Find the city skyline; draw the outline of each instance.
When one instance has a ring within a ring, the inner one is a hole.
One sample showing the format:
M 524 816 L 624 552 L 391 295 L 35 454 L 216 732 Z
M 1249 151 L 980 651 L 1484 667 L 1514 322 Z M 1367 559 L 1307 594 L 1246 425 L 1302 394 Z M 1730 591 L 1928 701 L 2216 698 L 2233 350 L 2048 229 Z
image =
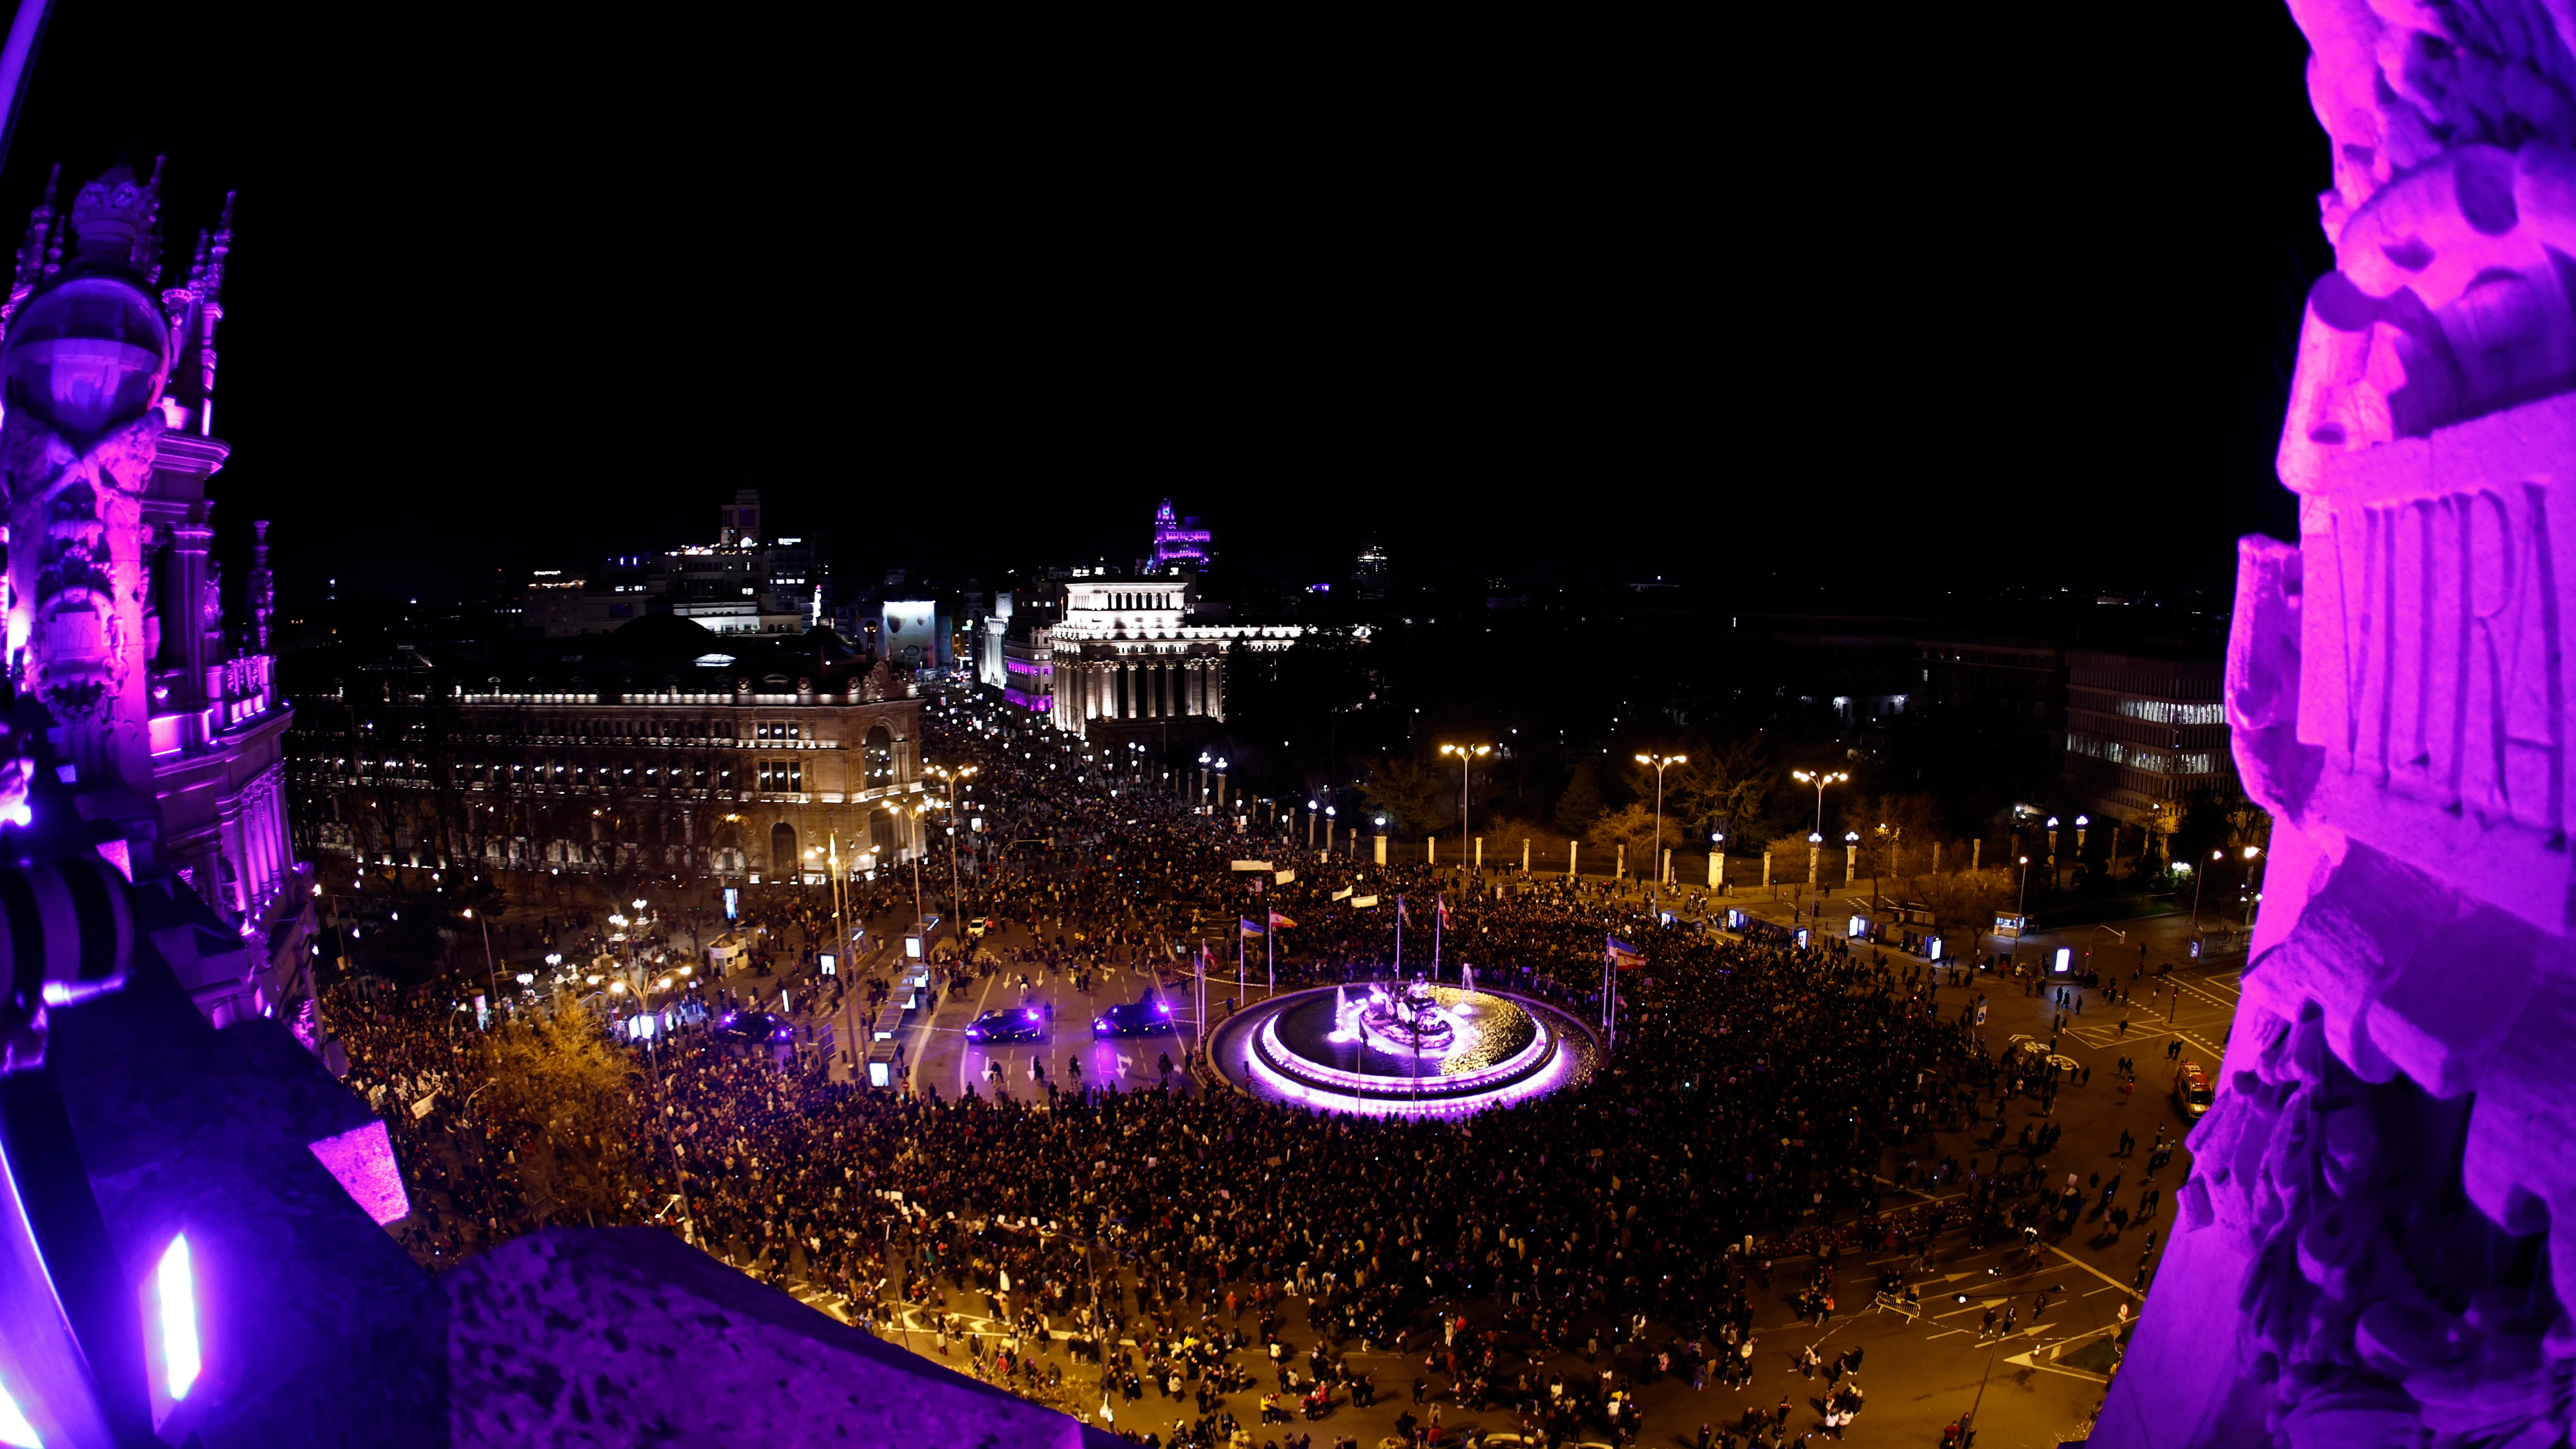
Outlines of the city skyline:
M 273 520 L 283 603 L 296 608 L 353 548 L 396 592 L 471 593 L 496 570 L 562 566 L 695 536 L 706 496 L 758 486 L 781 518 L 843 554 L 965 577 L 1004 562 L 1126 554 L 1131 509 L 1170 495 L 1226 536 L 1234 569 L 1321 579 L 1371 541 L 1410 561 L 1473 554 L 1492 573 L 1637 574 L 1748 567 L 1745 536 L 1772 530 L 1823 579 L 1894 548 L 1966 573 L 2225 587 L 2236 534 L 2290 528 L 2270 465 L 2301 292 L 2325 262 L 2308 198 L 2325 183 L 2326 144 L 2297 96 L 2301 44 L 2285 16 L 2256 7 L 2181 80 L 2140 57 L 2029 72 L 1940 36 L 1882 36 L 1860 58 L 1861 98 L 1748 148 L 1677 91 L 1569 65 L 1562 111 L 1530 108 L 1468 64 L 1408 73 L 1348 60 L 1307 77 L 1055 79 L 898 72 L 907 37 L 872 37 L 872 65 L 822 86 L 757 84 L 741 60 L 780 65 L 771 36 L 724 36 L 704 59 L 634 34 L 597 58 L 580 32 L 536 28 L 505 58 L 457 31 L 350 30 L 373 66 L 264 85 L 293 47 L 260 27 L 68 10 L 54 17 L 0 181 L 0 217 L 13 227 L 57 160 L 71 176 L 169 155 L 169 224 L 180 241 L 238 188 L 227 426 L 257 462 L 226 475 L 221 507 Z M 1892 162 L 1882 183 L 1818 169 L 1804 158 L 1873 144 L 1906 117 L 1961 131 L 2070 103 L 2115 117 L 2109 139 L 2018 124 L 1990 168 L 1944 180 Z M 2124 237 L 2125 154 L 2223 132 L 2261 137 L 2211 175 L 2190 244 L 2160 251 Z M 142 86 L 118 129 L 90 126 L 78 98 L 135 75 L 226 75 L 220 101 L 182 85 Z M 528 326 L 577 343 L 556 368 L 492 368 L 485 358 Z M 386 360 L 360 369 L 298 367 L 348 344 L 351 327 L 382 333 Z M 657 113 L 654 80 L 682 76 L 690 103 Z M 558 276 L 576 283 L 570 313 L 536 299 Z M 1790 225 L 1747 227 L 1752 196 Z

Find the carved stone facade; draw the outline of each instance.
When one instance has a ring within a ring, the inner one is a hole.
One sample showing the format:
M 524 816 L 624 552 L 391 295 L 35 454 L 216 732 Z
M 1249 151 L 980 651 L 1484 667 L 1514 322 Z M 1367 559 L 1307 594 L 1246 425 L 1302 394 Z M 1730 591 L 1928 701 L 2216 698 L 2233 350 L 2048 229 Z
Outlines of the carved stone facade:
M 2561 1285 L 2576 1284 L 2576 871 L 2570 859 L 2569 581 L 2576 581 L 2576 326 L 2565 259 L 2576 251 L 2576 10 L 2537 3 L 2415 8 L 2294 2 L 2314 49 L 2310 93 L 2332 139 L 2337 183 L 2323 210 L 2339 266 L 2312 290 L 2279 465 L 2301 502 L 2299 543 L 2244 541 L 2225 694 L 2244 787 L 2274 814 L 2272 864 L 2215 1104 L 2190 1141 L 2198 1167 L 2180 1197 L 2180 1223 L 2094 1441 L 2110 1445 L 2541 1446 L 2568 1442 L 2576 1334 Z
M 215 536 L 206 485 L 230 451 L 211 431 L 218 326 L 231 216 L 199 238 L 185 281 L 160 290 L 159 174 L 142 183 L 121 166 L 81 189 L 68 219 L 74 255 L 63 261 L 65 228 L 50 196 L 35 210 L 1 317 L 8 406 L 0 443 L 9 525 L 8 651 L 14 684 L 46 705 L 79 787 L 82 814 L 118 836 L 100 849 L 137 880 L 176 876 L 212 913 L 204 940 L 163 943 L 198 1005 L 219 1024 L 254 1013 L 302 1021 L 311 990 L 305 951 L 311 917 L 283 814 L 279 742 L 289 718 L 274 693 L 266 627 L 272 600 L 263 542 L 247 585 L 255 624 L 228 631 L 208 550 Z

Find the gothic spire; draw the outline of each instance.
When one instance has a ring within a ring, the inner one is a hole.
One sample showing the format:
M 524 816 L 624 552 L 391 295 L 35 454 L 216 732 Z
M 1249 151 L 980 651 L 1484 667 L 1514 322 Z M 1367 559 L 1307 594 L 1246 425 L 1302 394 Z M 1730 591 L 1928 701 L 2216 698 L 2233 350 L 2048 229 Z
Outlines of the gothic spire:
M 55 204 L 59 193 L 60 163 L 53 165 L 42 199 L 32 211 L 25 236 L 15 258 L 14 272 L 6 301 L 0 303 L 0 328 L 37 285 L 58 267 L 60 238 Z

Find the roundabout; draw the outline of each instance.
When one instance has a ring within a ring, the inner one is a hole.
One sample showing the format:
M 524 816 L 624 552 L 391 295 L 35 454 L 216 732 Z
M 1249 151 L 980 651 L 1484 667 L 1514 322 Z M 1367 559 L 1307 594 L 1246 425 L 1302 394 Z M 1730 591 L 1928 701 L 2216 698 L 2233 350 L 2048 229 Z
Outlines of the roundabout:
M 1574 1017 L 1552 1006 L 1523 997 L 1425 983 L 1419 979 L 1312 988 L 1262 1002 L 1220 1023 L 1211 1037 L 1210 1061 L 1235 1087 L 1257 1097 L 1320 1109 L 1380 1115 L 1463 1115 L 1534 1097 L 1583 1080 L 1602 1055 L 1592 1032 Z

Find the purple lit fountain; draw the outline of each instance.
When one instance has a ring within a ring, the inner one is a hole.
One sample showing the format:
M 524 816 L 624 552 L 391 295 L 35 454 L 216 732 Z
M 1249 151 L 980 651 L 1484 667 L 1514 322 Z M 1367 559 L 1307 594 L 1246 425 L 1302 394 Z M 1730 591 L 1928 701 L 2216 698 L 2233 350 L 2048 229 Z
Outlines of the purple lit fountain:
M 1313 1107 L 1385 1115 L 1461 1115 L 1553 1090 L 1588 1075 L 1599 1053 L 1589 1033 L 1572 1018 L 1538 1002 L 1496 993 L 1437 986 L 1419 980 L 1295 992 L 1260 1004 L 1222 1024 L 1215 1036 L 1211 1057 L 1237 1086 L 1258 1097 Z
M 2092 1442 L 2116 1446 L 2542 1446 L 2568 1443 L 2576 1332 L 2561 1285 L 2576 1285 L 2576 877 L 2569 765 L 2576 556 L 2576 7 L 2550 0 L 2448 6 L 2292 0 L 2313 51 L 2307 84 L 2334 163 L 2322 219 L 2338 263 L 2310 292 L 2278 467 L 2300 502 L 2299 541 L 2244 540 L 2227 673 L 2227 712 L 2246 789 L 2274 815 L 2270 872 L 2214 1106 L 2190 1137 L 2197 1168 L 2179 1196 L 2180 1220 Z

